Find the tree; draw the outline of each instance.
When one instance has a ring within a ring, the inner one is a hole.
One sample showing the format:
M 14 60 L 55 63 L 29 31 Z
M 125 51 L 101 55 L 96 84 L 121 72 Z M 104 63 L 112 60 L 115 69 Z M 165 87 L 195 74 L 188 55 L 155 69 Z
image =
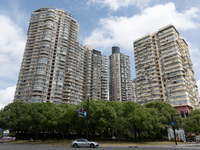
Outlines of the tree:
M 132 127 L 132 129 L 135 134 L 135 138 L 136 138 L 138 134 L 140 140 L 141 136 L 146 137 L 148 134 L 148 137 L 150 137 L 152 133 L 152 131 L 155 127 L 158 121 L 157 117 L 157 113 L 155 109 L 149 109 L 144 107 L 140 105 L 141 106 L 136 107 L 128 116 L 128 118 L 129 122 Z
M 4 107 L 3 111 L 4 111 L 5 118 L 7 123 L 6 124 L 8 130 L 9 128 L 10 132 L 16 132 L 16 138 L 18 141 L 19 137 L 19 132 L 26 132 L 27 130 L 27 123 L 25 117 L 30 106 L 31 105 L 22 101 L 18 101 L 11 103 Z
M 0 138 L 2 136 L 3 130 L 9 129 L 7 127 L 6 115 L 3 108 L 2 110 L 1 108 L 0 113 L 0 129 L 1 127 L 2 131 L 0 131 Z
M 184 124 L 186 132 L 192 132 L 196 134 L 194 135 L 199 135 L 200 133 L 200 110 L 198 109 L 194 109 L 196 110 L 191 110 L 190 114 L 189 119 L 184 119 L 185 121 L 184 120 L 185 126 Z
M 56 127 L 57 121 L 56 116 L 57 118 L 57 115 L 55 109 L 55 104 L 51 103 L 33 103 L 29 109 L 28 109 L 26 118 L 29 123 L 29 128 L 28 128 L 31 132 L 35 133 L 36 139 L 38 138 L 40 132 L 44 133 L 43 134 L 43 142 L 45 139 L 45 131 L 47 132 L 54 131 Z
M 122 107 L 123 111 L 123 114 L 121 114 L 125 117 L 126 117 L 131 113 L 137 108 L 142 107 L 141 105 L 135 102 L 129 101 L 123 103 L 123 109 Z
M 117 115 L 115 110 L 112 106 L 106 105 L 107 106 L 103 107 L 103 112 L 102 116 L 100 120 L 100 123 L 98 127 L 100 133 L 105 132 L 103 133 L 107 133 L 107 138 L 108 138 L 110 134 L 112 137 L 112 130 L 114 127 L 114 125 L 116 122 Z
M 114 101 L 110 101 L 106 102 L 107 105 L 108 106 L 112 107 L 115 111 L 116 112 L 116 116 L 113 121 L 112 124 L 112 126 L 110 128 L 111 136 L 114 136 L 118 138 L 119 139 L 123 137 L 124 135 L 124 133 L 127 129 L 127 121 L 125 117 L 124 119 L 123 112 L 123 103 Z M 108 130 L 107 132 L 107 139 L 108 137 Z
M 154 101 L 156 102 L 151 102 L 145 105 L 148 108 L 152 108 L 156 109 L 157 113 L 158 111 L 158 116 L 159 122 L 157 126 L 158 136 L 159 138 L 163 138 L 163 135 L 167 136 L 167 128 L 172 126 L 170 125 L 172 120 L 171 119 L 171 114 L 178 114 L 177 110 L 174 108 L 169 104 L 162 101 Z M 174 116 L 175 127 L 178 128 L 180 128 L 182 123 L 182 118 L 179 116 Z
M 144 107 L 139 104 L 134 102 L 128 101 L 129 102 L 124 102 L 123 105 L 123 112 L 122 116 L 125 118 L 126 128 L 124 135 L 130 136 L 128 135 L 134 134 L 135 140 L 137 137 L 137 133 L 140 133 L 139 129 L 137 128 L 137 124 L 136 120 L 139 120 L 140 116 L 139 115 L 142 115 L 140 114 L 138 115 L 137 109 L 138 110 L 139 108 L 143 109 L 141 108 Z
M 77 111 L 80 106 L 80 105 L 61 104 L 57 105 L 58 109 L 57 116 L 57 124 L 56 131 L 58 131 L 59 135 L 59 137 L 61 134 L 63 139 L 65 134 L 66 136 L 66 134 L 71 132 L 74 133 L 78 134 L 76 133 L 81 132 L 77 130 L 78 123 L 78 118 L 79 120 L 77 113 Z M 80 125 L 82 125 L 84 124 L 80 122 Z M 58 140 L 60 140 L 60 137 L 59 138 L 58 136 Z M 81 126 L 79 126 L 80 128 L 81 130 Z
M 109 129 L 112 128 L 113 123 L 116 117 L 116 113 L 114 109 L 110 106 L 106 105 L 106 102 L 102 100 L 90 100 L 89 103 L 89 128 L 91 133 L 92 133 L 94 139 L 97 131 L 98 134 L 102 134 L 104 131 Z M 87 110 L 88 101 L 87 103 L 87 101 L 83 101 L 81 105 L 83 106 L 84 110 L 88 111 Z
M 103 124 L 102 115 L 103 117 L 103 107 L 105 107 L 105 102 L 101 100 L 100 101 L 98 100 L 99 101 L 93 100 L 89 100 L 89 127 L 91 134 L 92 132 L 93 138 L 93 139 L 95 138 L 97 127 L 98 129 L 99 124 Z M 87 107 L 87 101 L 85 101 L 81 104 L 83 107 L 85 111 Z M 103 127 L 105 126 L 100 126 Z

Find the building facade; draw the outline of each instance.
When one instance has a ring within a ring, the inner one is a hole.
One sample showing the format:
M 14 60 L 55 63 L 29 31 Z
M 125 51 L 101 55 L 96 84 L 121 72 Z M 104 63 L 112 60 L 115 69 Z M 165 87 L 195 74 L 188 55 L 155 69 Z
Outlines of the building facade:
M 58 104 L 63 103 L 78 104 L 84 100 L 84 94 L 83 89 L 84 87 L 85 55 L 88 49 L 82 48 L 78 42 L 79 25 L 73 17 L 73 15 L 66 11 L 60 9 L 54 8 L 42 8 L 33 12 L 30 21 L 27 40 L 23 58 L 19 75 L 15 94 L 14 101 L 22 100 L 22 101 L 31 103 L 38 102 L 50 102 Z
M 184 39 L 179 35 L 179 33 L 173 25 L 169 25 L 165 27 L 160 29 L 156 32 L 152 34 L 149 34 L 135 41 L 134 42 L 135 67 L 136 73 L 136 85 L 137 101 L 141 104 L 143 104 L 154 101 L 164 101 L 170 104 L 174 107 L 178 109 L 187 109 L 196 108 L 199 104 L 198 95 L 198 91 L 194 74 L 192 63 L 190 57 L 188 46 Z
M 132 82 L 132 91 L 133 101 L 136 102 L 137 102 L 136 89 L 136 79 L 134 79 L 130 82 Z
M 83 88 L 84 94 L 84 99 L 91 98 L 89 99 L 99 100 L 103 100 L 107 101 L 108 99 L 108 60 L 107 56 L 101 54 L 101 52 L 93 49 L 94 48 L 90 46 L 86 46 L 84 47 L 86 50 L 85 56 L 85 60 L 84 83 L 84 90 Z
M 131 77 L 130 65 L 130 61 L 129 56 L 120 53 L 120 48 L 116 46 L 113 46 L 112 49 L 112 53 L 109 57 L 109 100 L 124 102 L 125 101 L 133 101 Z

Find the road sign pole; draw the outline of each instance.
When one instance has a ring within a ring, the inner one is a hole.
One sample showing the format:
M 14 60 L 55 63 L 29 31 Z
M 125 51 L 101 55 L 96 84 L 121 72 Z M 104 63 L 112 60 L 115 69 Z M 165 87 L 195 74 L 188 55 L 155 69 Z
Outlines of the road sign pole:
M 175 129 L 174 125 L 172 128 L 174 132 L 175 145 L 176 144 L 177 146 L 176 136 Z M 171 114 L 171 118 L 172 122 L 174 122 L 173 118 L 173 114 Z

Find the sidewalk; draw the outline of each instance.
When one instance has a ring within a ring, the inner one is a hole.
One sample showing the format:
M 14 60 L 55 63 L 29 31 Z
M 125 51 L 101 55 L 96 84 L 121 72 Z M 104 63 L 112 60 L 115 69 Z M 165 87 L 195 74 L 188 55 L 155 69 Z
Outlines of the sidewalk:
M 138 147 L 167 147 L 165 148 L 170 147 L 180 147 L 178 148 L 185 147 L 183 148 L 190 147 L 199 147 L 200 149 L 200 143 L 196 144 L 198 143 L 181 143 L 183 144 L 179 144 L 175 145 L 176 144 L 172 145 L 138 145 Z
M 174 147 L 181 147 L 179 148 L 184 147 L 184 148 L 189 147 L 200 147 L 200 144 L 194 143 L 183 143 L 179 144 L 175 145 L 176 144 L 172 145 L 130 145 L 132 144 L 128 145 L 100 145 L 100 147 L 117 147 L 115 146 L 120 147 L 124 147 L 125 148 L 126 147 L 131 148 L 146 147 L 163 147 L 167 148 Z

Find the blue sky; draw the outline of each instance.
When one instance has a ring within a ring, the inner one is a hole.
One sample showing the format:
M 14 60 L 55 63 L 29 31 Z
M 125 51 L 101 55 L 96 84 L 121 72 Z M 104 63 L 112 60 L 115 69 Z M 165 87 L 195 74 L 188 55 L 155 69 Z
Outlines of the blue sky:
M 102 54 L 109 56 L 111 53 L 111 46 L 118 46 L 121 48 L 121 52 L 130 56 L 132 77 L 133 79 L 135 76 L 134 55 L 133 48 L 133 41 L 147 34 L 155 32 L 159 29 L 169 24 L 173 24 L 188 44 L 198 86 L 200 89 L 200 10 L 200 0 L 120 0 L 0 0 L 1 3 L 0 8 L 0 82 L 0 108 L 2 108 L 13 101 L 14 94 L 21 63 L 25 46 L 30 17 L 32 12 L 43 7 L 54 7 L 66 10 L 73 14 L 79 25 L 79 43 L 91 45 L 96 49 L 102 52 Z

